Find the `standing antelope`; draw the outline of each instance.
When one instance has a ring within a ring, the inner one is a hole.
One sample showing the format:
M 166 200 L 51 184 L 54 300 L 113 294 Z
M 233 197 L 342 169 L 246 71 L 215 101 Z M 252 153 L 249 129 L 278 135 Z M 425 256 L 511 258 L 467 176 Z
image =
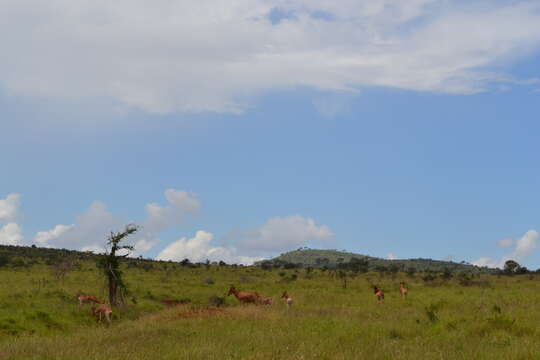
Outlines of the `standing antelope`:
M 381 289 L 374 285 L 373 286 L 374 293 L 377 298 L 378 301 L 384 301 L 384 293 Z
M 408 290 L 405 286 L 405 284 L 404 282 L 400 282 L 400 293 L 402 298 L 406 298 L 407 296 Z
M 227 296 L 234 295 L 237 299 L 239 301 L 243 303 L 258 303 L 261 301 L 261 297 L 257 292 L 243 291 L 239 291 L 233 286 L 231 286 L 228 292 Z
M 293 303 L 293 301 L 292 297 L 290 297 L 286 291 L 282 294 L 281 298 L 284 298 L 288 309 L 289 308 L 290 308 Z
M 83 304 L 90 303 L 102 304 L 105 302 L 96 297 L 97 296 L 91 295 L 79 294 L 77 297 L 77 298 L 79 302 L 79 307 L 83 305 Z
M 111 320 L 112 310 L 110 306 L 106 304 L 101 304 L 101 305 L 92 307 L 92 313 L 96 316 L 98 317 L 98 321 L 101 322 L 103 316 L 105 318 L 109 324 L 111 324 Z
M 271 298 L 261 298 L 260 300 L 260 304 L 265 305 L 272 305 L 273 301 L 273 299 Z

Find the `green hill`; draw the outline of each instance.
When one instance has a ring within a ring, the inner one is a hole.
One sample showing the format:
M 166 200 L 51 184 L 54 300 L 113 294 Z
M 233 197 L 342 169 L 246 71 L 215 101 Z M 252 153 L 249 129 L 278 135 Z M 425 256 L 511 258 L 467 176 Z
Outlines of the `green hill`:
M 287 266 L 327 268 L 347 268 L 356 267 L 365 271 L 413 271 L 424 272 L 429 271 L 442 272 L 447 270 L 453 272 L 492 273 L 498 271 L 495 269 L 490 269 L 486 267 L 480 267 L 463 262 L 459 263 L 454 262 L 419 258 L 415 259 L 404 259 L 390 260 L 342 251 L 332 250 L 323 250 L 302 248 L 297 250 L 291 251 L 269 260 L 260 261 L 255 265 L 264 266 Z

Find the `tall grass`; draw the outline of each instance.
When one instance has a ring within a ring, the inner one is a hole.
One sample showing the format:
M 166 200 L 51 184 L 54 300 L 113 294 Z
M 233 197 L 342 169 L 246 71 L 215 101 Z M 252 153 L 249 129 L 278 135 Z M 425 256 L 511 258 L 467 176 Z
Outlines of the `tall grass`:
M 93 264 L 85 263 L 80 269 L 67 275 L 63 282 L 53 280 L 47 265 L 0 270 L 0 359 L 327 359 L 540 359 L 540 333 L 537 325 L 540 320 L 540 279 L 526 276 L 500 277 L 484 275 L 463 283 L 460 279 L 423 281 L 420 274 L 414 278 L 399 274 L 393 277 L 380 277 L 376 274 L 365 274 L 348 278 L 346 289 L 339 277 L 319 270 L 309 272 L 289 270 L 267 271 L 256 268 L 210 267 L 191 268 L 161 264 L 149 270 L 136 268 L 124 269 L 127 283 L 131 291 L 126 306 L 115 309 L 114 325 L 99 324 L 91 317 L 88 307 L 79 308 L 74 295 L 81 291 L 105 297 L 104 284 Z M 243 290 L 254 290 L 275 300 L 272 306 L 246 306 L 225 295 L 231 283 Z M 191 304 L 170 308 L 163 307 L 159 299 L 191 299 Z M 377 303 L 369 286 L 373 281 L 385 291 L 385 303 Z M 286 289 L 294 299 L 294 305 L 289 311 L 278 296 Z M 398 283 L 405 279 L 409 288 L 408 299 L 400 299 Z

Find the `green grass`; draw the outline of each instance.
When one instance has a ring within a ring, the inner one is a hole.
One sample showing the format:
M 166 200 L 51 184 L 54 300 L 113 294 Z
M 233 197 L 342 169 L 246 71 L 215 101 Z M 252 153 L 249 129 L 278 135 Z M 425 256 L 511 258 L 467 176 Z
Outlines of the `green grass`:
M 79 291 L 105 296 L 103 280 L 93 264 L 88 261 L 78 270 L 68 274 L 64 282 L 55 281 L 47 265 L 0 269 L 0 359 L 313 359 L 540 359 L 540 307 L 540 278 L 527 276 L 499 277 L 488 275 L 474 278 L 472 286 L 461 286 L 458 280 L 425 282 L 418 276 L 412 280 L 399 273 L 395 278 L 371 273 L 349 278 L 346 289 L 342 288 L 342 281 L 330 272 L 315 270 L 308 279 L 304 270 L 297 271 L 297 280 L 290 280 L 294 270 L 265 271 L 258 268 L 210 267 L 191 268 L 161 264 L 147 271 L 137 268 L 123 269 L 131 292 L 126 307 L 116 308 L 112 326 L 98 324 L 90 315 L 89 306 L 80 309 L 74 295 Z M 253 290 L 275 299 L 272 306 L 242 306 L 232 297 L 227 297 L 225 306 L 218 309 L 209 307 L 210 296 L 224 296 L 231 283 L 243 290 Z M 157 300 L 191 298 L 192 305 L 166 309 Z M 376 283 L 386 291 L 385 303 L 377 303 L 370 288 L 370 283 Z M 294 305 L 289 311 L 278 296 L 286 289 L 294 299 Z M 399 297 L 399 283 L 403 279 L 409 285 L 409 298 L 404 300 Z

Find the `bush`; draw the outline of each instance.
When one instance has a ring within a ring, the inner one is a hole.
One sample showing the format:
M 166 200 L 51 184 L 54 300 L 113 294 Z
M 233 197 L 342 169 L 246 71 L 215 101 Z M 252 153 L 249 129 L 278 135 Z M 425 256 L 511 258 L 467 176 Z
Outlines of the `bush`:
M 224 305 L 225 303 L 225 298 L 223 297 L 218 296 L 214 295 L 209 298 L 209 304 L 213 306 L 219 307 Z
M 9 262 L 9 257 L 6 255 L 0 255 L 0 267 L 2 267 L 8 265 L 10 261 Z

